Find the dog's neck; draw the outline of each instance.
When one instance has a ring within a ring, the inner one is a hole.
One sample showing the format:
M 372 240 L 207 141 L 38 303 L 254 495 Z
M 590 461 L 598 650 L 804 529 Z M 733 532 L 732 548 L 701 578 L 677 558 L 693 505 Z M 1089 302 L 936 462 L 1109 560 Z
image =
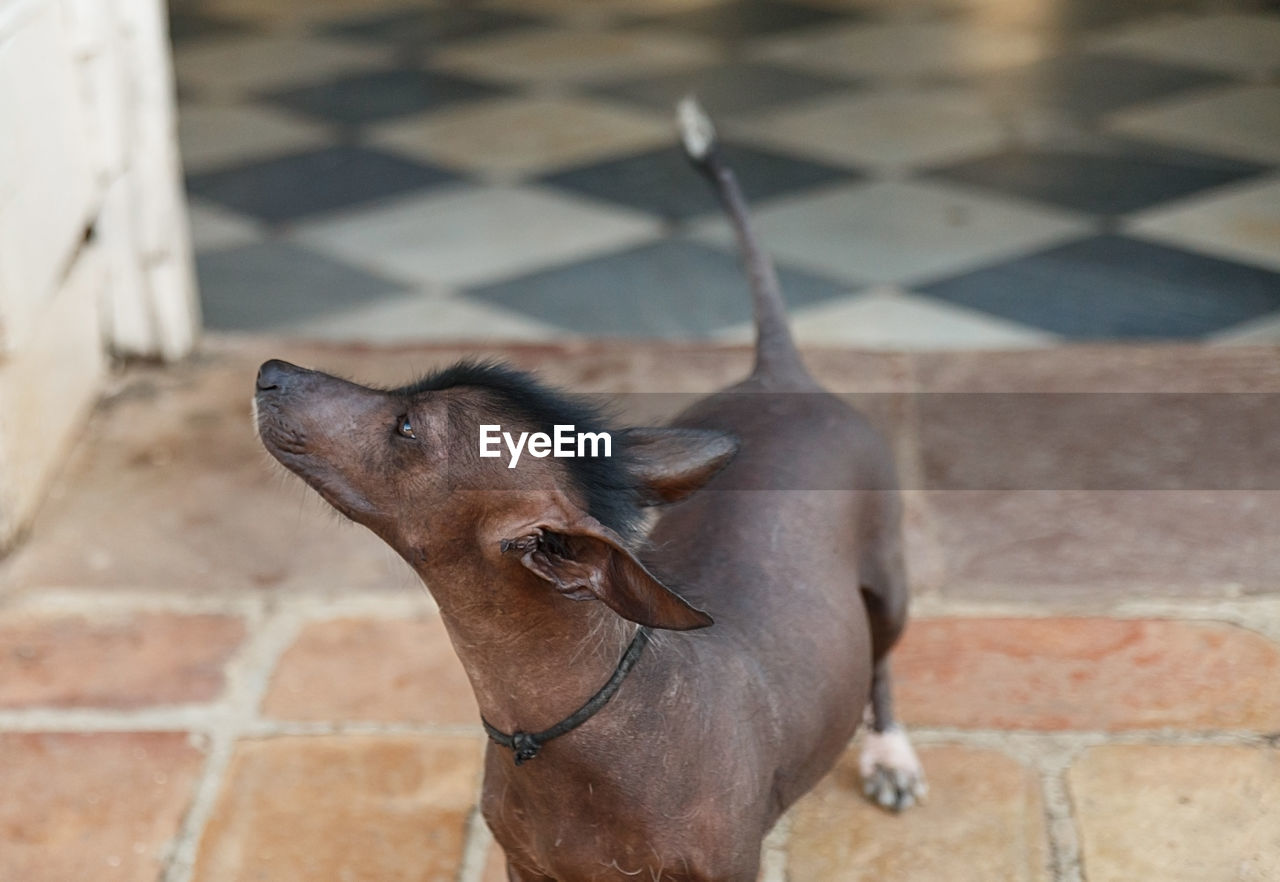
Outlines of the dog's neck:
M 483 718 L 502 731 L 541 731 L 561 721 L 589 700 L 613 673 L 637 629 L 600 602 L 576 602 L 558 595 L 549 585 L 532 575 L 507 584 L 486 583 L 479 567 L 473 569 L 462 584 L 485 587 L 476 591 L 437 593 L 442 619 L 470 680 Z M 429 586 L 445 574 L 422 574 Z M 455 580 L 463 576 L 455 565 L 449 575 Z M 465 603 L 454 600 L 465 594 Z

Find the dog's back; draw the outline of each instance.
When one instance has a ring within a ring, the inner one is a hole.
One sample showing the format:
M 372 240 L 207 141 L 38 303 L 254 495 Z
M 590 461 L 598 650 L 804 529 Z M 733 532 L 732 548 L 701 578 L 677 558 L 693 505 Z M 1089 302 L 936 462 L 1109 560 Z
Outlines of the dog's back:
M 717 627 L 693 638 L 758 660 L 758 685 L 746 685 L 776 703 L 777 777 L 775 798 L 785 807 L 820 779 L 858 727 L 864 706 L 857 698 L 869 694 L 872 663 L 871 633 L 859 586 L 869 555 L 876 555 L 879 542 L 891 542 L 897 519 L 897 498 L 891 489 L 890 463 L 877 433 L 861 418 L 835 397 L 813 393 L 723 394 L 707 401 L 677 424 L 730 431 L 742 440 L 738 456 L 708 487 L 663 515 L 651 533 L 661 570 L 671 572 L 677 583 L 690 585 L 691 600 L 715 611 Z
M 741 441 L 737 457 L 700 492 L 664 513 L 650 534 L 658 565 L 690 590 L 692 599 L 716 611 L 717 627 L 696 639 L 758 660 L 759 689 L 769 695 L 779 750 L 774 797 L 783 808 L 821 778 L 856 730 L 865 706 L 856 698 L 870 693 L 873 665 L 887 653 L 905 622 L 906 585 L 901 546 L 901 506 L 893 460 L 886 441 L 865 417 L 811 379 L 794 344 L 772 264 L 755 239 L 732 173 L 717 161 L 708 128 L 697 145 L 684 138 L 691 157 L 716 184 L 733 222 L 752 283 L 757 329 L 757 361 L 749 379 L 699 402 L 673 421 L 673 425 L 730 432 Z M 682 107 L 682 122 L 688 132 L 690 108 Z

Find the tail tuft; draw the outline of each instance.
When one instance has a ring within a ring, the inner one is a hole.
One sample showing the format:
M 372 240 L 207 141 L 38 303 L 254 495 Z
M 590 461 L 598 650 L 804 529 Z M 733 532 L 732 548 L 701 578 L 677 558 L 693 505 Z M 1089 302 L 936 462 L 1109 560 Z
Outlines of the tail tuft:
M 716 141 L 715 129 L 711 120 L 693 95 L 688 95 L 680 100 L 677 106 L 677 122 L 681 138 L 685 151 L 692 160 L 700 164 L 706 161 L 714 148 Z
M 785 307 L 774 265 L 756 237 L 741 187 L 717 146 L 715 130 L 710 118 L 691 94 L 677 104 L 677 124 L 685 152 L 712 184 L 725 208 L 734 231 L 749 280 L 753 298 L 757 342 L 755 375 L 803 373 L 803 365 L 789 330 Z

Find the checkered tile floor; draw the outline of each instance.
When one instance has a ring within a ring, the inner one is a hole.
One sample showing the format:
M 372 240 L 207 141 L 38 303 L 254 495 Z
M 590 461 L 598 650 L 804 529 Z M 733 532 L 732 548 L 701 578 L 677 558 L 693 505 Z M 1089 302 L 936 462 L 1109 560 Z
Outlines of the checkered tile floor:
M 714 113 L 780 269 L 800 335 L 815 342 L 914 348 L 1032 346 L 1070 340 L 1161 338 L 1280 342 L 1280 4 L 1118 0 L 790 0 L 494 0 L 454 4 L 384 0 L 171 0 L 183 142 L 206 320 L 212 329 L 266 330 L 340 339 L 540 339 L 570 335 L 734 339 L 747 334 L 748 300 L 712 195 L 674 149 L 670 108 L 679 95 L 695 90 Z

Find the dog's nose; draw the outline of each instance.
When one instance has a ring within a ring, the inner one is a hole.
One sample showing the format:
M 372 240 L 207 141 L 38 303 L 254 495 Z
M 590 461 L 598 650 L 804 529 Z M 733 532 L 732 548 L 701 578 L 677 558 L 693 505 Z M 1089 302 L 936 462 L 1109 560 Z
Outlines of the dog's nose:
M 284 388 L 290 376 L 300 370 L 295 366 L 282 360 L 272 359 L 261 365 L 257 374 L 256 387 L 258 391 L 270 391 Z

